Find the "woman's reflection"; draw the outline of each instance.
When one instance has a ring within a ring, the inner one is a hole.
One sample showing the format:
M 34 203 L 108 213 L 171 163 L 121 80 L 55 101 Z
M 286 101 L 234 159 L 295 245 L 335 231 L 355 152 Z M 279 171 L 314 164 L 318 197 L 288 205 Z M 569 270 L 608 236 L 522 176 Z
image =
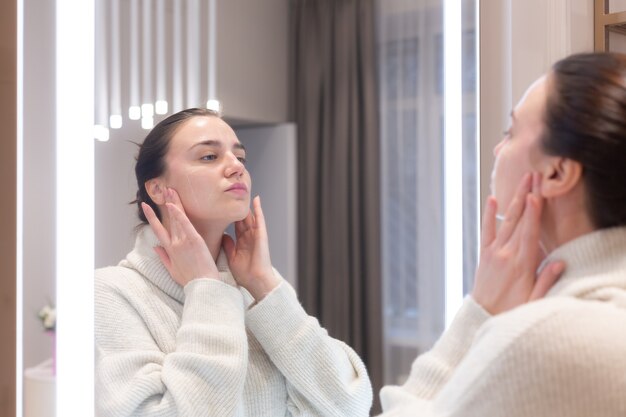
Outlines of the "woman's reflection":
M 284 416 L 288 415 L 343 416 L 366 416 L 371 406 L 372 391 L 365 367 L 355 352 L 342 342 L 332 339 L 313 317 L 308 316 L 300 305 L 292 288 L 271 265 L 268 240 L 260 199 L 256 197 L 250 211 L 251 179 L 245 166 L 246 152 L 231 128 L 211 110 L 189 109 L 170 116 L 153 129 L 140 147 L 136 163 L 138 215 L 143 224 L 138 227 L 135 248 L 116 266 L 96 270 L 96 408 L 99 416 Z M 236 241 L 223 233 L 231 222 L 235 223 Z

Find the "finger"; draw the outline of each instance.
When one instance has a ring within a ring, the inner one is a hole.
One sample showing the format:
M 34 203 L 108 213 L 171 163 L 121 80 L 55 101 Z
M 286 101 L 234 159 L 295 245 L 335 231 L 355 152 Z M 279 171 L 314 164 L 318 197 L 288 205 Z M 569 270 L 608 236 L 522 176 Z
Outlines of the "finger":
M 229 263 L 233 260 L 236 252 L 236 246 L 231 236 L 224 234 L 222 238 L 222 246 L 227 257 Z
M 485 206 L 483 217 L 481 236 L 481 247 L 485 248 L 491 244 L 494 240 L 496 235 L 496 223 L 497 203 L 496 199 L 492 196 L 487 198 Z
M 521 231 L 519 253 L 522 259 L 532 264 L 533 271 L 536 267 L 538 262 L 540 231 L 540 222 L 541 202 L 533 195 L 528 195 L 526 198 L 526 208 L 521 223 Z
M 173 236 L 175 232 L 175 235 L 181 238 L 185 236 L 189 237 L 197 235 L 197 231 L 195 229 L 193 225 L 184 212 L 173 203 L 165 203 L 168 209 L 170 214 L 171 232 Z
M 168 214 L 168 218 L 169 222 L 168 223 L 170 235 L 172 240 L 179 239 L 183 237 L 182 229 L 176 216 L 176 206 L 172 203 L 166 202 L 165 206 Z
M 525 174 L 517 189 L 513 199 L 506 211 L 505 219 L 498 232 L 496 240 L 502 245 L 509 240 L 516 228 L 520 218 L 523 213 L 526 201 L 525 197 L 531 189 L 531 178 L 530 174 Z
M 168 245 L 170 241 L 170 237 L 168 232 L 162 224 L 158 218 L 152 207 L 142 201 L 141 205 L 143 212 L 151 227 L 161 244 Z
M 532 188 L 531 193 L 539 198 L 541 198 L 541 180 L 542 178 L 540 173 L 536 172 L 532 174 Z
M 533 301 L 544 297 L 564 272 L 566 264 L 562 261 L 555 261 L 546 266 L 540 273 L 536 281 L 530 296 L 529 301 Z
M 259 229 L 265 230 L 265 220 L 263 210 L 262 211 L 260 196 L 256 196 L 253 201 L 254 213 L 255 223 L 255 227 Z
M 248 214 L 243 220 L 244 226 L 245 224 L 246 229 L 253 228 L 254 226 L 254 214 L 251 209 Z
M 171 275 L 171 260 L 169 256 L 164 248 L 160 246 L 157 246 L 153 248 L 168 271 Z
M 169 202 L 173 203 L 176 207 L 178 207 L 180 211 L 186 214 L 181 200 L 177 192 L 177 191 L 172 188 L 168 188 L 169 200 Z
M 236 236 L 238 237 L 242 235 L 247 229 L 242 219 L 241 221 L 237 221 L 234 223 Z

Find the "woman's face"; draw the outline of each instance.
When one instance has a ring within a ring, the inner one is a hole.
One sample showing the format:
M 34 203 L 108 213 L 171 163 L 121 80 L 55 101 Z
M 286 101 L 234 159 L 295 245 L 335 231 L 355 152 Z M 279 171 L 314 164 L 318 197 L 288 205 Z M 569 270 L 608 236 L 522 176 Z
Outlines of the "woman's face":
M 547 97 L 546 77 L 542 77 L 529 87 L 525 94 L 511 113 L 511 124 L 504 137 L 494 148 L 495 162 L 491 177 L 491 190 L 497 201 L 499 214 L 505 213 L 524 174 L 538 170 L 540 159 L 544 155 L 540 148 L 540 139 L 544 126 L 543 118 Z
M 251 178 L 245 167 L 246 152 L 231 127 L 218 117 L 206 117 L 198 116 L 190 119 L 178 128 L 172 138 L 165 158 L 166 170 L 162 178 L 166 186 L 174 189 L 178 193 L 188 217 L 194 225 L 220 223 L 225 225 L 244 218 L 249 212 L 251 185 Z

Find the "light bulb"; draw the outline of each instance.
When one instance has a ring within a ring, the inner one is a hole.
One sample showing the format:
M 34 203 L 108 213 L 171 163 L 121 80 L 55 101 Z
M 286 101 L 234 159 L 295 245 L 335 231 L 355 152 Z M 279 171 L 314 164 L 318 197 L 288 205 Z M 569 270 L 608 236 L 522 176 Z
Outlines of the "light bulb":
M 157 102 L 156 100 L 155 110 L 156 114 L 163 115 L 163 114 L 167 114 L 168 110 L 168 102 L 164 100 L 158 100 Z
M 99 141 L 105 142 L 109 140 L 109 129 L 101 125 L 95 125 L 94 128 L 94 137 Z
M 134 120 L 139 120 L 141 117 L 141 108 L 138 106 L 131 106 L 129 109 L 129 119 Z
M 141 105 L 141 114 L 142 118 L 152 118 L 154 115 L 154 108 L 153 104 L 149 103 L 146 103 Z
M 206 107 L 207 109 L 212 110 L 218 112 L 220 112 L 221 106 L 219 101 L 215 99 L 209 99 L 207 102 Z
M 141 124 L 142 128 L 148 130 L 153 128 L 154 124 L 154 118 L 152 117 L 142 117 L 141 120 Z
M 122 127 L 122 116 L 120 115 L 111 115 L 110 117 L 109 124 L 112 129 L 118 129 Z

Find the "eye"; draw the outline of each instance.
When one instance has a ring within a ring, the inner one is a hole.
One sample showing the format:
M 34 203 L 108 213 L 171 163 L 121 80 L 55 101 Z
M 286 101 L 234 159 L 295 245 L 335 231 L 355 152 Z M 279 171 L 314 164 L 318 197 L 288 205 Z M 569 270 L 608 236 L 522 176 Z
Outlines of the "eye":
M 247 161 L 246 157 L 240 156 L 241 157 L 237 157 L 237 158 L 241 163 L 245 165 Z
M 212 161 L 217 159 L 217 155 L 212 154 L 208 154 L 208 155 L 203 156 L 199 159 L 207 161 Z
M 511 128 L 510 128 L 503 132 L 503 134 L 505 139 L 509 139 L 512 135 Z

